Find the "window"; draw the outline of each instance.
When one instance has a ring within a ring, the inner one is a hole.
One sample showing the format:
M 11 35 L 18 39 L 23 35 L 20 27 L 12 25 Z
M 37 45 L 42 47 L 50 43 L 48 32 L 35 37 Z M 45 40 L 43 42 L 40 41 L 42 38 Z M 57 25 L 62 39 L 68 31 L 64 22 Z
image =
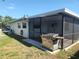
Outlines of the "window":
M 23 35 L 23 30 L 22 31 L 21 29 L 20 34 Z
M 24 29 L 25 27 L 26 29 L 26 23 L 22 23 Z
M 19 22 L 18 24 L 18 28 L 21 28 L 21 26 Z

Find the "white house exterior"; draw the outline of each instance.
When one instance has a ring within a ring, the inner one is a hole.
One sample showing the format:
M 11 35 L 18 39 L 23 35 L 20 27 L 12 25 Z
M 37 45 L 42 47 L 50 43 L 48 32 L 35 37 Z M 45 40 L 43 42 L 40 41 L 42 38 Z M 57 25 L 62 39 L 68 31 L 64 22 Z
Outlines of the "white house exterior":
M 10 24 L 10 27 L 15 34 L 28 38 L 29 38 L 29 25 L 28 27 L 29 23 L 26 19 L 26 17 L 24 20 L 22 19 L 18 21 L 16 21 Z M 24 27 L 23 28 L 23 26 L 24 26 Z

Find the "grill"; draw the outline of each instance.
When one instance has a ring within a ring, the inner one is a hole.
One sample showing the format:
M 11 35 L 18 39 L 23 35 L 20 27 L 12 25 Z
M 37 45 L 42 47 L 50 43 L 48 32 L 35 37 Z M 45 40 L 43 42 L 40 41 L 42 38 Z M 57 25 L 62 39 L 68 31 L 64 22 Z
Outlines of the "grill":
M 59 40 L 64 38 L 62 37 L 61 37 L 57 34 L 53 33 L 50 33 L 46 34 L 42 34 L 41 38 L 42 40 L 42 45 L 47 48 L 53 50 L 55 50 L 59 48 L 60 47 L 61 49 L 61 40 Z

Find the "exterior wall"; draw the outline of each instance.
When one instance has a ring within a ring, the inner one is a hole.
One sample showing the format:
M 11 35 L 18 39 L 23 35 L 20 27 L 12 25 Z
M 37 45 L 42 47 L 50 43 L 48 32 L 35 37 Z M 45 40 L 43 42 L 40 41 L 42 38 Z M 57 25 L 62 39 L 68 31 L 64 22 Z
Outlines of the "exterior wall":
M 39 17 L 30 19 L 30 31 L 29 29 L 30 34 L 30 38 L 35 38 L 33 39 L 37 38 L 40 38 L 41 35 L 47 33 L 59 33 L 57 34 L 62 35 L 62 15 L 60 14 L 56 14 L 58 15 L 53 15 L 45 17 Z M 39 39 L 35 39 L 38 40 L 39 42 Z
M 33 19 L 30 19 L 29 26 L 29 37 L 32 38 L 34 37 L 34 33 L 33 26 L 33 21 L 34 23 Z
M 63 31 L 64 34 L 64 38 L 66 36 L 67 39 L 72 39 L 73 29 L 73 17 L 65 16 L 64 19 L 64 30 L 63 28 L 64 32 Z M 68 36 L 69 36 L 69 37 L 68 38 Z
M 42 24 L 41 22 L 41 30 L 42 34 L 47 33 L 59 33 L 57 34 L 62 35 L 62 15 L 60 14 L 56 14 L 58 15 L 47 16 L 49 17 L 43 17 L 41 20 Z
M 79 40 L 79 19 L 72 16 L 66 15 L 64 16 L 64 22 L 63 22 L 63 36 L 64 36 L 64 45 L 66 47 Z M 66 44 L 65 44 L 66 43 Z M 66 45 L 66 46 L 65 45 Z
M 28 19 L 30 20 L 29 25 L 30 29 L 29 27 L 29 32 L 30 38 L 32 38 L 33 40 L 33 38 L 37 40 L 38 41 L 40 41 L 41 29 L 40 30 L 41 25 L 40 21 L 40 17 L 36 18 Z
M 73 36 L 74 40 L 79 40 L 79 19 L 76 19 L 75 17 L 74 22 L 74 38 Z
M 79 19 L 69 16 L 65 16 L 64 23 L 64 30 L 63 28 L 64 32 L 64 36 L 68 36 L 65 38 L 69 39 L 73 39 L 76 37 L 72 36 L 75 35 L 77 36 L 76 39 L 79 39 L 79 36 L 76 35 L 77 34 L 79 33 Z M 69 36 L 71 37 L 68 37 Z M 74 38 L 73 38 L 73 37 L 74 37 Z
M 27 21 L 23 20 L 21 21 L 15 22 L 10 25 L 10 27 L 13 31 L 15 34 L 28 38 L 29 38 L 29 23 Z M 26 28 L 22 28 L 22 22 L 26 22 Z M 21 26 L 21 28 L 18 28 L 18 22 Z M 22 32 L 19 31 L 23 30 L 23 35 L 19 34 Z

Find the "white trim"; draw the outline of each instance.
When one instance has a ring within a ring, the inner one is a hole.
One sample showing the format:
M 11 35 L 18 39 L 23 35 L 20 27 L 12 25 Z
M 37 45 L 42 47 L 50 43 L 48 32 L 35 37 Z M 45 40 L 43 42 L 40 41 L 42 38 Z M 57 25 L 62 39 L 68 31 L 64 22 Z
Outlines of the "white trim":
M 63 49 L 66 51 L 68 50 L 77 44 L 79 44 L 79 41 L 76 42 L 69 46 Z
M 79 15 L 70 10 L 66 8 L 65 9 L 65 13 L 67 13 L 71 15 L 79 18 Z
M 42 14 L 35 15 L 30 17 L 29 18 L 42 17 L 50 15 L 53 15 L 59 13 L 65 13 L 76 17 L 79 18 L 79 15 L 78 15 L 70 10 L 66 8 L 61 8 L 63 9 L 59 9 L 54 11 L 47 12 Z

